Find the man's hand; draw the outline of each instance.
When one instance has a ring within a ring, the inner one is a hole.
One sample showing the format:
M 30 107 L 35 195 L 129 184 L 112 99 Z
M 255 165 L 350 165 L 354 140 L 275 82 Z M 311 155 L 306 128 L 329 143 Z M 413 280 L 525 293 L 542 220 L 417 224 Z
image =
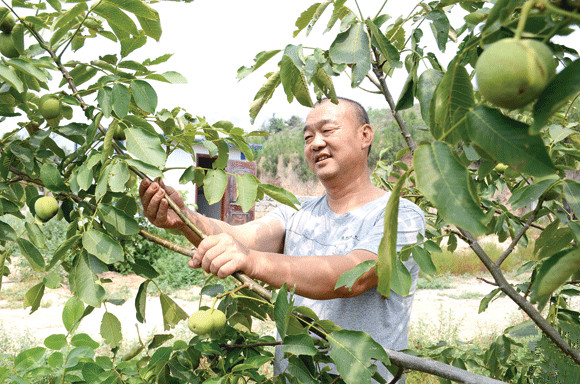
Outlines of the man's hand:
M 165 185 L 161 180 L 158 182 L 151 182 L 147 179 L 143 179 L 140 185 L 139 189 L 144 215 L 156 226 L 162 228 L 175 228 L 179 229 L 183 227 L 184 223 L 173 210 L 169 206 L 165 196 L 164 189 L 171 199 L 181 209 L 185 212 L 187 208 L 180 194 L 173 188 Z
M 201 268 L 205 271 L 221 278 L 225 278 L 237 271 L 247 272 L 251 262 L 250 253 L 249 249 L 230 235 L 224 233 L 207 237 L 199 244 L 196 254 L 188 263 L 191 268 Z

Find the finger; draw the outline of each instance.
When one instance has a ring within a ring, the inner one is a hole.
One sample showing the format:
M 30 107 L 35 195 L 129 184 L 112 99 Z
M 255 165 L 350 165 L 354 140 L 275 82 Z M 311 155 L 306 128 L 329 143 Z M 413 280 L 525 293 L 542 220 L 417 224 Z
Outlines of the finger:
M 149 185 L 143 193 L 141 197 L 141 200 L 144 208 L 144 212 L 149 205 L 151 200 L 157 191 L 158 191 L 159 187 L 157 183 L 150 183 Z
M 148 188 L 151 184 L 151 183 L 147 178 L 143 178 L 141 182 L 139 188 L 139 192 L 140 196 L 143 196 Z
M 201 267 L 201 263 L 197 256 L 193 256 L 188 262 L 188 265 L 191 269 L 192 268 L 196 269 Z
M 146 216 L 151 220 L 155 222 L 162 218 L 159 214 L 159 207 L 164 197 L 164 193 L 161 189 L 157 189 L 157 191 L 151 198 L 147 207 Z

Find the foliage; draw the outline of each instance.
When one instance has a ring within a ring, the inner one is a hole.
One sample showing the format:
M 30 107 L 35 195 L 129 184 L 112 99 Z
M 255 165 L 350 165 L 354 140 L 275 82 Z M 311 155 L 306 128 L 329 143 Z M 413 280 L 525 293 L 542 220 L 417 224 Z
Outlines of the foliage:
M 227 317 L 227 327 L 207 338 L 172 341 L 171 329 L 189 317 L 156 281 L 159 274 L 145 258 L 128 258 L 127 243 L 140 236 L 191 257 L 191 249 L 157 237 L 142 228 L 133 177 L 162 177 L 168 156 L 179 149 L 193 156 L 192 144 L 201 137 L 211 155 L 217 158 L 211 170 L 192 165 L 183 172 L 180 181 L 204 185 L 207 201 L 218 202 L 226 189 L 228 144 L 239 148 L 250 161 L 254 157 L 246 139 L 264 132 L 249 132 L 226 121 L 211 123 L 182 109 L 158 110 L 154 82 L 179 83 L 185 79 L 175 71 L 156 72 L 157 66 L 169 60 L 170 54 L 137 61 L 130 56 L 162 33 L 159 15 L 149 3 L 141 0 L 62 1 L 14 2 L 0 12 L 14 15 L 15 25 L 2 32 L 3 56 L 0 65 L 0 115 L 15 128 L 0 139 L 0 279 L 9 273 L 15 247 L 19 249 L 29 267 L 40 275 L 23 297 L 25 307 L 35 312 L 45 291 L 62 285 L 55 272 L 63 273 L 73 295 L 62 312 L 66 334 L 49 336 L 42 346 L 26 349 L 13 358 L 0 359 L 0 381 L 17 382 L 195 382 L 220 383 L 246 381 L 262 382 L 359 383 L 378 378 L 377 367 L 385 366 L 397 373 L 392 354 L 362 332 L 340 329 L 306 308 L 294 308 L 292 292 L 283 287 L 274 293 L 255 283 L 225 292 L 223 285 L 207 281 L 202 291 Z M 440 251 L 444 237 L 452 250 L 459 237 L 468 243 L 499 286 L 481 301 L 481 312 L 496 295 L 509 295 L 531 319 L 522 332 L 537 337 L 525 347 L 535 347 L 530 354 L 511 355 L 512 347 L 524 345 L 508 329 L 485 352 L 437 346 L 425 355 L 447 363 L 438 374 L 463 377 L 468 369 L 511 382 L 527 382 L 549 375 L 562 382 L 578 378 L 579 313 L 567 304 L 570 297 L 578 296 L 580 185 L 566 173 L 577 169 L 579 126 L 567 112 L 569 103 L 580 91 L 578 52 L 564 43 L 554 43 L 557 36 L 575 37 L 578 11 L 544 1 L 499 0 L 494 2 L 442 1 L 418 4 L 408 17 L 393 20 L 382 6 L 371 19 L 342 0 L 329 0 L 309 6 L 297 20 L 295 34 L 308 34 L 327 16 L 326 29 L 337 33 L 328 48 L 309 48 L 291 44 L 280 50 L 259 52 L 252 66 L 239 68 L 238 77 L 242 79 L 277 56 L 281 57 L 250 105 L 252 119 L 280 85 L 288 99 L 311 107 L 314 95 L 337 101 L 332 77 L 348 75 L 353 87 L 373 87 L 389 106 L 407 147 L 397 152 L 392 162 L 381 147 L 373 180 L 381 186 L 395 191 L 386 210 L 385 240 L 396 237 L 398 192 L 415 200 L 425 210 L 429 225 L 425 238 L 399 252 L 386 243 L 377 265 L 380 292 L 407 292 L 412 282 L 401 262 L 412 255 L 424 274 L 437 271 L 431 255 Z M 514 112 L 490 107 L 472 83 L 476 61 L 489 44 L 508 37 L 544 40 L 560 63 L 560 69 L 532 106 Z M 100 329 L 103 342 L 111 352 L 107 355 L 96 353 L 101 343 L 75 331 L 79 322 L 96 308 L 112 303 L 101 273 L 118 264 L 145 278 L 135 298 L 136 320 L 144 323 L 147 294 L 155 287 L 166 333 L 141 342 L 126 356 L 117 356 L 123 338 L 122 325 L 112 312 L 104 311 Z M 24 215 L 42 194 L 54 195 L 61 204 L 57 219 L 67 223 L 63 241 L 51 255 L 43 255 L 47 229 Z M 534 244 L 535 259 L 524 266 L 531 273 L 528 281 L 513 285 L 506 281 L 500 267 L 516 245 L 530 245 L 529 227 L 542 230 Z M 238 177 L 238 201 L 245 211 L 266 194 L 290 205 L 298 203 L 293 195 L 248 175 Z M 431 138 L 420 143 L 399 112 L 413 107 L 416 98 Z M 480 246 L 477 237 L 491 234 L 511 245 L 494 263 Z M 261 368 L 272 361 L 271 346 L 282 347 L 290 366 L 277 377 L 266 376 Z M 115 47 L 85 62 L 77 53 L 90 39 L 107 40 Z M 388 89 L 387 78 L 404 65 L 408 75 L 402 94 L 395 100 Z M 253 320 L 274 319 L 281 340 L 251 332 Z M 456 49 L 453 59 L 444 65 L 422 38 L 430 27 L 439 52 Z M 39 113 L 45 98 L 58 99 L 59 115 Z M 459 8 L 466 12 L 462 25 L 453 28 L 446 13 Z M 369 262 L 340 280 L 347 286 L 373 265 Z M 18 232 L 4 220 L 6 214 L 23 222 Z M 496 196 L 505 189 L 511 196 L 507 203 Z M 410 367 L 403 356 L 396 366 Z M 326 363 L 333 363 L 337 372 L 327 370 Z M 72 153 L 62 149 L 75 143 Z

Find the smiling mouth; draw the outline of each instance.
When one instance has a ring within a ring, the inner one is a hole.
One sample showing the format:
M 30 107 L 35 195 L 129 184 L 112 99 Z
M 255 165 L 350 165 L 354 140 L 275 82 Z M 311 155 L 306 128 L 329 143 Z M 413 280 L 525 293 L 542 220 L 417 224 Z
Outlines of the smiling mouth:
M 318 156 L 315 160 L 315 163 L 317 163 L 325 160 L 330 158 L 330 156 L 328 155 L 322 155 Z

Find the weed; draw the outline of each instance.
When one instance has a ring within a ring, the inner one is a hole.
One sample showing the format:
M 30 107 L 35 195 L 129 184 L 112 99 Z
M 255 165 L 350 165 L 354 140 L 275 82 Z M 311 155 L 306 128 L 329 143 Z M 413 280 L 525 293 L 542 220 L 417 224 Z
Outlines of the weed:
M 437 275 L 433 277 L 432 276 L 420 275 L 417 284 L 417 289 L 448 289 L 453 288 L 452 277 L 448 274 L 444 274 L 442 275 Z

